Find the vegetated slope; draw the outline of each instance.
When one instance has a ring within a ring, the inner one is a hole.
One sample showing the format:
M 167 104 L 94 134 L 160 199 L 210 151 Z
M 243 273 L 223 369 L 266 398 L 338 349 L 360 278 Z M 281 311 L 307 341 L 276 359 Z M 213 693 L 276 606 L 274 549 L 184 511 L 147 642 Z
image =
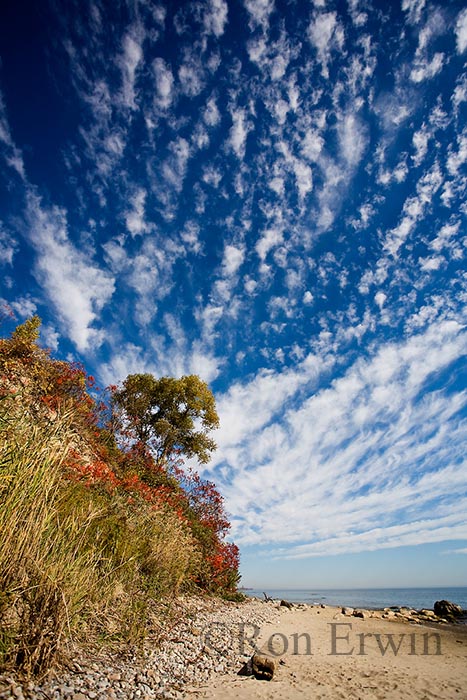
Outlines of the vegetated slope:
M 235 594 L 238 578 L 238 549 L 224 539 L 229 527 L 220 497 L 213 484 L 201 480 L 195 472 L 184 470 L 175 449 L 162 460 L 155 460 L 148 445 L 133 438 L 128 428 L 126 445 L 116 439 L 122 432 L 121 416 L 112 411 L 111 395 L 116 388 L 98 394 L 93 380 L 81 366 L 53 359 L 37 344 L 40 322 L 36 316 L 18 327 L 8 339 L 0 340 L 0 668 L 16 668 L 27 674 L 39 674 L 47 670 L 71 639 L 136 641 L 144 637 L 148 605 L 153 601 L 185 591 L 205 591 L 222 595 Z

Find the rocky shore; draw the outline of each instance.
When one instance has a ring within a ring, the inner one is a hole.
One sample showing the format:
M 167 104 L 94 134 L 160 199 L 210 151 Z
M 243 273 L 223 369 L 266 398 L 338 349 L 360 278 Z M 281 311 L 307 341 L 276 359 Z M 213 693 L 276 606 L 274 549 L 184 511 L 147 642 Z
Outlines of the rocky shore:
M 349 608 L 329 608 L 302 604 L 292 605 L 284 601 L 265 601 L 254 599 L 239 603 L 191 598 L 177 600 L 177 621 L 168 624 L 158 645 L 149 636 L 142 650 L 123 653 L 74 655 L 70 663 L 39 684 L 32 681 L 22 683 L 8 675 L 0 676 L 0 700 L 11 698 L 18 700 L 149 700 L 160 698 L 175 700 L 203 692 L 214 678 L 236 678 L 240 669 L 251 658 L 255 645 L 289 624 L 295 624 L 297 629 L 317 629 L 318 624 L 335 625 L 346 620 L 360 625 L 367 625 L 399 623 L 412 627 L 438 624 L 442 629 L 450 619 L 441 617 L 430 610 L 417 611 L 404 608 L 390 608 L 380 611 L 356 610 Z
M 168 700 L 184 697 L 183 689 L 186 685 L 203 683 L 214 674 L 235 673 L 241 663 L 250 656 L 243 655 L 239 635 L 243 625 L 248 625 L 248 630 L 278 621 L 279 612 L 277 606 L 256 601 L 233 603 L 208 599 L 180 599 L 177 603 L 179 619 L 165 633 L 161 645 L 156 648 L 149 637 L 142 651 L 132 654 L 75 656 L 69 666 L 39 684 L 31 681 L 22 684 L 12 676 L 0 675 L 0 700 L 11 698 L 22 700 L 149 700 L 156 698 L 164 698 Z

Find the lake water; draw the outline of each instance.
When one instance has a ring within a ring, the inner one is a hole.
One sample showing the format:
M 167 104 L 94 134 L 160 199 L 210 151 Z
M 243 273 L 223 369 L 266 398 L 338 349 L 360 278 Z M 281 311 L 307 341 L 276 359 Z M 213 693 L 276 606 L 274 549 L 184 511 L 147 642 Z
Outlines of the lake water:
M 467 611 L 467 587 L 448 588 L 398 588 L 376 589 L 271 589 L 264 591 L 273 599 L 284 599 L 294 603 L 323 604 L 334 606 L 341 606 L 356 607 L 368 609 L 381 609 L 387 607 L 397 606 L 418 609 L 432 609 L 436 600 L 448 600 L 459 605 Z M 244 590 L 247 595 L 263 598 L 263 590 Z

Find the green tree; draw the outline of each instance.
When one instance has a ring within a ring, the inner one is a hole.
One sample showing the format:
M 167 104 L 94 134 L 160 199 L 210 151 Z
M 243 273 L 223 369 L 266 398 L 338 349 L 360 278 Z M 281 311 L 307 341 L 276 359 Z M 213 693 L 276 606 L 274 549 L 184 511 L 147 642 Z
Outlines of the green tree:
M 115 391 L 113 398 L 114 406 L 121 411 L 131 434 L 151 449 L 158 463 L 164 463 L 177 448 L 188 458 L 196 457 L 200 463 L 208 462 L 212 453 L 216 448 L 216 442 L 207 434 L 219 425 L 214 396 L 206 383 L 196 375 L 183 376 L 179 379 L 164 377 L 157 379 L 152 374 L 134 374 L 128 376 L 121 387 Z

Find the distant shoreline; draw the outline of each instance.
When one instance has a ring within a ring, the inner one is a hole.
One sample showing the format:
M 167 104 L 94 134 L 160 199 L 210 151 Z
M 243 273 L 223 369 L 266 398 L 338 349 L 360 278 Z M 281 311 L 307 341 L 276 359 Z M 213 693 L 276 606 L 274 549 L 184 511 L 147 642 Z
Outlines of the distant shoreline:
M 382 588 L 336 589 L 260 588 L 244 588 L 243 592 L 249 597 L 264 599 L 264 593 L 275 600 L 285 599 L 294 604 L 304 603 L 311 605 L 325 604 L 329 606 L 339 607 L 343 606 L 363 608 L 369 610 L 382 610 L 389 608 L 433 609 L 434 603 L 438 600 L 449 600 L 467 611 L 467 587 Z

